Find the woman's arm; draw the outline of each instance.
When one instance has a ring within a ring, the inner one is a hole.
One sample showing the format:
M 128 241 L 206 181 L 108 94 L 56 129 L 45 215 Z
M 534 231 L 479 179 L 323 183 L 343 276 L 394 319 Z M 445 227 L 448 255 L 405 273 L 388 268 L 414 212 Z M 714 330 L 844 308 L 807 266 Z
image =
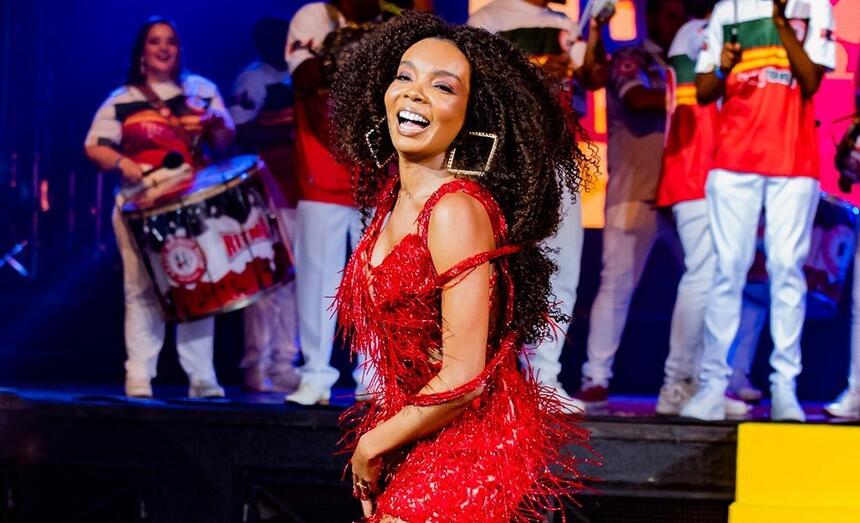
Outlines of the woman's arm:
M 119 170 L 122 174 L 129 182 L 134 183 L 140 182 L 143 172 L 141 167 L 135 162 L 129 158 L 124 156 L 110 146 L 101 145 L 85 146 L 85 153 L 92 162 L 96 164 L 98 168 L 104 171 Z
M 440 372 L 421 390 L 422 395 L 449 391 L 467 383 L 479 375 L 485 366 L 490 312 L 490 279 L 492 267 L 486 262 L 446 285 L 442 292 L 442 364 Z M 440 275 L 461 261 L 474 255 L 491 250 L 495 247 L 492 229 L 486 210 L 479 202 L 466 194 L 457 193 L 444 196 L 434 209 L 430 221 L 428 244 L 436 270 Z M 361 437 L 352 460 L 354 474 L 374 485 L 378 477 L 379 457 L 423 437 L 433 434 L 454 420 L 481 391 L 479 390 L 440 405 L 423 407 L 408 406 Z

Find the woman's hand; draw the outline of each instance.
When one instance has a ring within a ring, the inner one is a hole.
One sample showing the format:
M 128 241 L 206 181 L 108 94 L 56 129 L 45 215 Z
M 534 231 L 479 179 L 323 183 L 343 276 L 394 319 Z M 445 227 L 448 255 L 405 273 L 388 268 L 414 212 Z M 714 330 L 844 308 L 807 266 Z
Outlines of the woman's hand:
M 359 440 L 353 455 L 350 461 L 352 470 L 354 495 L 361 500 L 363 512 L 366 517 L 372 514 L 374 507 L 373 499 L 380 493 L 379 483 L 381 472 L 382 458 L 374 453 L 370 447 L 368 435 L 364 434 Z
M 117 168 L 121 171 L 123 177 L 129 182 L 133 184 L 137 184 L 141 182 L 143 177 L 143 169 L 134 161 L 127 157 L 124 156 L 120 158 L 116 164 Z
M 203 123 L 201 114 L 187 114 L 189 115 L 184 115 L 178 118 L 180 125 L 186 133 L 193 136 L 203 134 Z
M 218 129 L 225 126 L 225 117 L 221 111 L 210 109 L 208 109 L 204 114 L 200 116 L 200 123 L 204 129 Z
M 179 117 L 179 123 L 185 131 L 190 134 L 200 134 L 209 129 L 219 129 L 224 127 L 225 118 L 221 112 L 213 109 L 208 109 L 199 113 L 196 112 Z

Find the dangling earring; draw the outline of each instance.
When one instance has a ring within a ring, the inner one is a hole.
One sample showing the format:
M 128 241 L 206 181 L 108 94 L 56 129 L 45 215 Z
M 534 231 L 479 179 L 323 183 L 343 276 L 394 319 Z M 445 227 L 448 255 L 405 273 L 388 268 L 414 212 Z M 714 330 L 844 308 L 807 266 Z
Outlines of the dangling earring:
M 384 134 L 380 128 L 384 123 L 387 129 L 387 119 L 382 116 L 376 123 L 365 135 L 365 140 L 372 157 L 373 158 L 377 168 L 382 169 L 395 158 L 396 152 L 394 152 L 385 159 L 381 161 L 379 156 Z M 372 136 L 377 133 L 380 146 L 376 148 L 373 144 L 373 140 Z
M 140 60 L 140 67 L 139 67 L 141 75 L 144 75 L 144 77 L 146 73 L 145 62 L 144 57 L 141 57 Z
M 484 162 L 483 169 L 479 171 L 453 168 L 453 165 L 456 152 L 456 147 L 451 150 L 447 161 L 446 168 L 450 173 L 474 177 L 483 177 L 489 170 L 496 154 L 498 139 L 498 135 L 493 133 L 471 131 L 466 134 L 472 136 L 492 140 L 490 151 L 486 161 Z

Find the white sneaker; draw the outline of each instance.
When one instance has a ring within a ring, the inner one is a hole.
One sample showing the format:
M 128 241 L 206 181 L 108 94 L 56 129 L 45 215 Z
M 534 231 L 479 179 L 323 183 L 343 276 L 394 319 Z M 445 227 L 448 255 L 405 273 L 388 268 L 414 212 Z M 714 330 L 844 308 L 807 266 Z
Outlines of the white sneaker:
M 554 385 L 545 385 L 553 389 L 563 405 L 564 410 L 567 414 L 584 415 L 586 411 L 586 404 L 582 401 L 572 397 L 559 383 Z
M 225 398 L 225 390 L 215 381 L 201 381 L 191 383 L 188 394 L 189 398 L 202 399 Z
M 833 417 L 846 418 L 860 418 L 860 390 L 852 390 L 849 388 L 842 392 L 838 398 L 833 402 L 824 407 L 825 412 Z
M 152 398 L 153 394 L 150 379 L 145 379 L 126 377 L 124 389 L 126 397 L 143 398 Z
M 806 421 L 805 413 L 798 401 L 793 387 L 786 385 L 771 385 L 771 421 L 797 421 L 802 422 Z
M 676 416 L 680 413 L 682 406 L 695 394 L 695 386 L 691 380 L 682 380 L 667 383 L 661 387 L 656 406 L 655 411 L 658 415 Z
M 737 418 L 746 416 L 750 411 L 751 409 L 749 405 L 743 401 L 726 396 L 725 399 L 725 413 L 727 418 Z
M 286 395 L 285 402 L 291 402 L 306 406 L 317 405 L 328 405 L 330 400 L 331 390 L 321 391 L 309 383 L 303 381 L 295 392 Z
M 696 393 L 681 409 L 679 416 L 693 418 L 706 421 L 720 421 L 725 419 L 726 413 L 725 387 L 721 387 L 716 385 L 708 385 L 702 384 Z

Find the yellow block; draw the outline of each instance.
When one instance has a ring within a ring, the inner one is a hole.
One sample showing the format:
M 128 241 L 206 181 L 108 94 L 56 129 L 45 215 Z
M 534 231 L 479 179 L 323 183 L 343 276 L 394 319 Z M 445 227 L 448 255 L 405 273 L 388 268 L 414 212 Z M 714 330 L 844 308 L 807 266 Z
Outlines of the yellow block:
M 731 505 L 729 512 L 729 523 L 858 523 L 860 519 L 860 510 L 855 508 L 795 507 L 787 507 L 759 506 L 747 505 L 736 502 Z
M 736 500 L 730 509 L 729 522 L 733 523 L 860 522 L 860 427 L 840 427 L 825 425 L 812 425 L 769 423 L 746 423 L 739 426 L 737 462 Z

